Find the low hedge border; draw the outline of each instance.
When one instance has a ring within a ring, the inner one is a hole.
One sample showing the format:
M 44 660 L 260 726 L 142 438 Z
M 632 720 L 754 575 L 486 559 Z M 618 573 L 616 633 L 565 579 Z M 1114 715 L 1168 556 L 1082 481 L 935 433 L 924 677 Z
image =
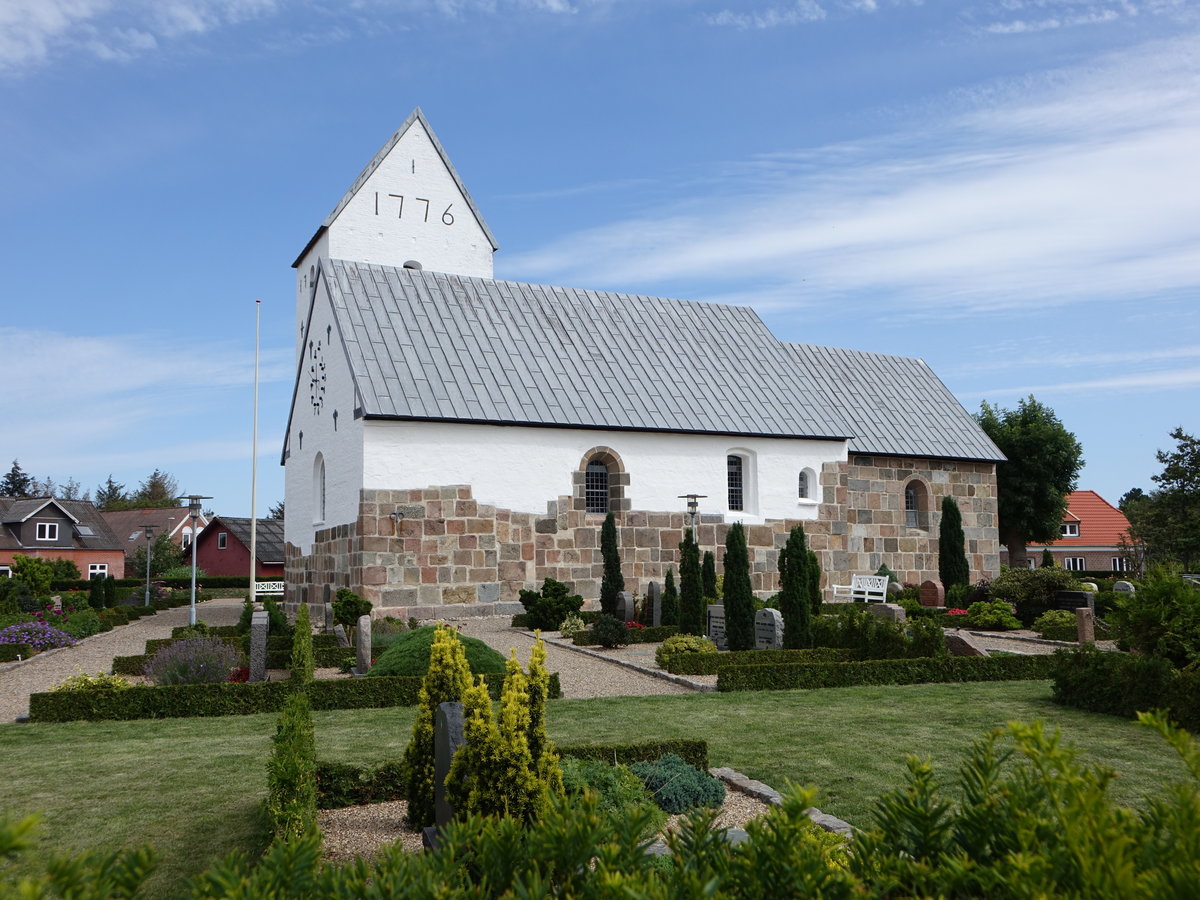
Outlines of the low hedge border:
M 833 648 L 813 648 L 792 650 L 758 650 L 698 653 L 679 653 L 667 655 L 665 668 L 670 674 L 691 675 L 716 675 L 722 668 L 732 665 L 775 665 L 823 663 L 861 661 L 861 652 L 853 649 Z
M 717 691 L 808 689 L 871 685 L 1050 679 L 1054 673 L 1056 660 L 1050 655 L 1031 655 L 987 658 L 952 657 L 779 665 L 738 665 L 721 667 L 717 673 Z
M 4 644 L 0 646 L 0 662 L 5 662 L 16 661 L 19 659 L 26 659 L 33 654 L 32 648 L 28 645 L 22 644 Z
M 377 767 L 322 761 L 317 761 L 317 804 L 320 809 L 332 809 L 404 799 L 403 764 L 399 759 L 383 763 Z M 557 747 L 560 756 L 603 760 L 612 763 L 629 763 L 656 760 L 668 753 L 677 754 L 690 764 L 704 771 L 708 771 L 708 747 L 704 740 L 667 740 L 627 744 L 587 745 Z
M 602 614 L 602 611 L 593 610 L 591 611 L 582 611 L 576 614 L 580 617 L 585 624 L 594 624 Z M 513 615 L 510 627 L 528 629 L 528 616 L 524 613 Z
M 70 691 L 35 693 L 30 696 L 30 722 L 95 721 L 245 715 L 280 711 L 293 689 L 287 681 L 255 683 L 228 683 L 162 686 L 136 685 L 118 692 Z M 314 681 L 304 688 L 313 710 L 376 708 L 416 705 L 423 676 L 392 676 L 341 679 Z M 485 675 L 491 695 L 498 700 L 504 674 Z M 562 696 L 558 672 L 550 675 L 549 695 L 553 700 Z
M 1200 732 L 1200 671 L 1176 670 L 1170 662 L 1159 657 L 1097 651 L 1092 645 L 1056 652 L 1052 699 L 1059 704 L 1093 712 L 1132 718 L 1140 711 L 1163 709 L 1174 722 L 1193 733 Z
M 660 643 L 668 637 L 678 633 L 678 626 L 652 626 L 639 629 L 627 628 L 627 644 L 650 643 Z M 592 630 L 584 630 L 572 635 L 572 642 L 577 646 L 593 646 L 599 643 L 594 639 Z
M 339 668 L 347 661 L 354 662 L 356 658 L 355 648 L 336 647 L 323 647 L 314 651 L 314 663 L 317 668 Z M 130 676 L 144 674 L 144 666 L 154 654 L 150 653 L 131 656 L 120 656 L 113 659 L 112 670 L 114 674 Z M 290 669 L 290 650 L 268 652 L 265 665 L 269 669 Z M 163 646 L 173 642 L 169 640 L 158 646 Z M 226 641 L 239 646 L 239 641 Z

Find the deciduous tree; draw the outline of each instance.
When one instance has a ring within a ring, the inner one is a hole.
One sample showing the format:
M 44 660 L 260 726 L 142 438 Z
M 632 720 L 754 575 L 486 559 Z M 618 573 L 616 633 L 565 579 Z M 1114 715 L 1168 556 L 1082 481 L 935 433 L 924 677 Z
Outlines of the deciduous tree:
M 1051 409 L 1035 400 L 1032 395 L 1020 401 L 1016 410 L 1010 410 L 984 403 L 974 418 L 1007 458 L 997 464 L 999 541 L 1007 547 L 1011 567 L 1027 566 L 1026 546 L 1030 542 L 1049 542 L 1059 538 L 1062 519 L 1066 509 L 1066 495 L 1075 489 L 1077 476 L 1083 464 L 1082 448 L 1074 434 L 1069 432 Z

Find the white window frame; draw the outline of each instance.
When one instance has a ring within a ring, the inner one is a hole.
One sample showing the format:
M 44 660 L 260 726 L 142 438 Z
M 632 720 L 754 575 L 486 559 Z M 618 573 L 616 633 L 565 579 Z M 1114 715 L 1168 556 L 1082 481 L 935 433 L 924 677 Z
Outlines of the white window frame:
M 1124 557 L 1111 557 L 1111 570 L 1115 572 L 1125 572 L 1129 571 L 1129 560 Z
M 1064 522 L 1061 526 L 1061 537 L 1068 538 L 1076 538 L 1080 536 L 1080 526 L 1078 522 Z
M 108 574 L 108 563 L 88 563 L 88 580 L 97 576 L 106 578 Z
M 36 541 L 57 541 L 59 536 L 59 524 L 56 522 L 36 522 Z
M 1083 557 L 1066 557 L 1063 561 L 1063 567 L 1068 571 L 1082 571 L 1086 570 L 1086 559 Z
M 227 538 L 228 536 L 226 532 L 219 532 L 217 536 L 217 550 L 223 550 L 227 549 Z

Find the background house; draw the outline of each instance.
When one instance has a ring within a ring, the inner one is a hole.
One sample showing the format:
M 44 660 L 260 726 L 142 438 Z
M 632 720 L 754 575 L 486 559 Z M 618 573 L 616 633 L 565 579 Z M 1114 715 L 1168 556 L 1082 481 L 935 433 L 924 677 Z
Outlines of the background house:
M 0 497 L 0 568 L 7 569 L 17 554 L 48 559 L 62 558 L 74 561 L 84 579 L 94 575 L 124 577 L 125 557 L 121 542 L 90 501 L 35 498 L 17 499 Z
M 193 535 L 193 523 L 189 516 L 189 508 L 185 506 L 102 511 L 100 513 L 118 538 L 122 540 L 127 562 L 138 549 L 146 546 L 145 525 L 152 525 L 155 539 L 161 534 L 168 534 L 174 543 L 182 549 L 189 548 Z M 195 522 L 196 530 L 202 530 L 209 522 L 202 512 Z
M 230 576 L 249 576 L 250 570 L 251 518 L 215 516 L 201 532 L 197 540 L 196 551 L 197 566 L 209 575 Z M 256 531 L 256 554 L 255 577 L 268 580 L 283 580 L 284 574 L 283 522 L 277 519 L 258 519 Z
M 1044 550 L 1048 547 L 1057 565 L 1072 571 L 1127 571 L 1128 561 L 1120 547 L 1123 538 L 1128 541 L 1129 522 L 1124 514 L 1093 490 L 1072 491 L 1067 498 L 1068 507 L 1061 526 L 1061 538 L 1047 545 L 1029 544 L 1027 550 L 1032 567 L 1040 564 Z M 1002 551 L 1002 562 L 1007 563 L 1007 551 Z

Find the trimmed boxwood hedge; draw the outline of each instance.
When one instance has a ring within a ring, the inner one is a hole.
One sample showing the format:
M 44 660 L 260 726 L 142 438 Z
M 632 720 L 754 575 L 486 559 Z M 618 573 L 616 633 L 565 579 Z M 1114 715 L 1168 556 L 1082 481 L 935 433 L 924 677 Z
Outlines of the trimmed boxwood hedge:
M 673 674 L 692 675 L 706 675 L 717 674 L 722 668 L 732 665 L 772 665 L 805 664 L 855 661 L 861 659 L 861 651 L 841 648 L 814 648 L 794 650 L 757 650 L 699 653 L 679 653 L 668 655 L 665 670 Z
M 318 807 L 324 810 L 404 799 L 403 765 L 400 759 L 383 763 L 375 768 L 345 763 L 317 762 Z M 560 756 L 603 760 L 611 764 L 653 761 L 668 753 L 674 753 L 705 772 L 708 768 L 707 742 L 700 740 L 667 740 L 630 744 L 588 745 L 557 747 Z
M 644 643 L 658 643 L 673 635 L 678 633 L 678 626 L 654 626 L 643 628 L 627 628 L 626 644 Z M 587 646 L 599 644 L 594 638 L 592 630 L 584 630 L 572 635 L 572 642 L 578 646 Z
M 1194 733 L 1200 732 L 1200 671 L 1175 669 L 1169 661 L 1160 657 L 1125 653 L 1101 652 L 1090 645 L 1055 653 L 1056 664 L 1052 697 L 1056 703 L 1088 711 L 1133 718 L 1138 712 L 1162 709 L 1180 726 Z
M 987 657 L 952 657 L 777 665 L 742 665 L 721 667 L 718 671 L 717 691 L 805 689 L 866 685 L 1049 679 L 1053 675 L 1056 660 L 1050 655 Z
M 28 645 L 24 644 L 4 644 L 0 646 L 0 662 L 16 661 L 18 658 L 22 659 L 26 659 L 33 654 L 32 648 Z
M 70 691 L 35 693 L 30 696 L 30 722 L 92 721 L 242 715 L 279 711 L 292 688 L 287 681 L 255 683 L 232 683 L 159 686 L 136 685 L 118 692 Z M 314 681 L 305 688 L 313 710 L 372 708 L 416 705 L 422 677 L 374 677 Z M 504 675 L 486 675 L 489 691 L 494 699 L 499 697 Z M 549 696 L 555 699 L 562 697 L 558 672 L 550 675 Z
M 337 646 L 314 649 L 314 665 L 318 668 L 338 668 L 348 661 L 353 662 L 356 658 L 356 649 Z M 121 675 L 143 675 L 145 665 L 154 653 L 140 655 L 115 657 L 112 666 L 113 673 Z M 269 669 L 288 669 L 290 665 L 290 650 L 269 651 L 265 666 Z M 239 641 L 226 641 L 239 646 Z
M 594 624 L 603 613 L 598 610 L 582 611 L 576 614 L 580 617 L 585 624 Z M 529 628 L 527 614 L 522 613 L 513 615 L 511 622 L 511 627 L 518 628 Z

